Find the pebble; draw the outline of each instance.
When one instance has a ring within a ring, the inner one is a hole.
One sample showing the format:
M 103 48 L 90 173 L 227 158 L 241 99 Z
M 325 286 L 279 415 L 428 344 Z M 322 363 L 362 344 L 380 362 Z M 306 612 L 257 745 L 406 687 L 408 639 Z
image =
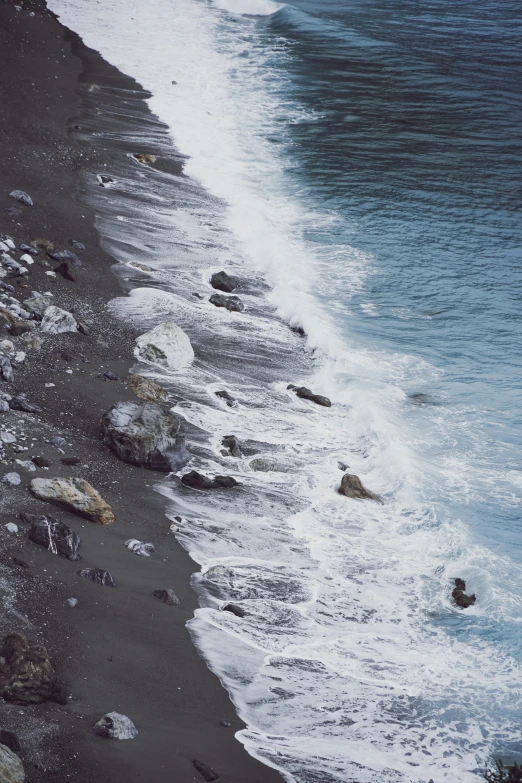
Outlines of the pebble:
M 57 448 L 62 448 L 66 446 L 67 445 L 66 441 L 63 437 L 57 436 L 53 436 L 50 440 L 51 445 L 55 446 Z
M 33 202 L 30 196 L 25 192 L 21 190 L 13 190 L 9 195 L 20 203 L 24 204 L 26 206 L 34 206 Z
M 12 433 L 5 430 L 1 431 L 0 432 L 0 439 L 4 443 L 13 443 L 17 440 L 16 436 Z
M 72 597 L 66 600 L 69 607 L 74 608 L 78 603 L 78 599 Z
M 11 472 L 4 475 L 2 479 L 2 483 L 8 484 L 12 486 L 16 486 L 20 485 L 21 481 L 21 475 L 15 472 Z
M 150 555 L 156 551 L 154 545 L 151 543 L 145 543 L 133 538 L 125 541 L 125 546 L 137 555 L 146 557 L 150 557 Z
M 53 271 L 46 271 L 45 274 L 50 277 L 55 278 L 56 278 L 56 273 Z
M 120 380 L 119 379 L 115 374 L 110 371 L 106 371 L 105 373 L 104 371 L 104 377 L 109 380 L 116 381 Z
M 28 254 L 23 254 L 20 259 L 21 262 L 28 265 L 33 265 L 34 263 L 34 259 Z
M 5 525 L 6 530 L 10 533 L 14 534 L 18 533 L 18 526 L 14 523 L 10 522 Z
M 21 467 L 31 472 L 37 471 L 36 470 L 36 465 L 32 462 L 34 461 L 15 459 L 15 463 Z

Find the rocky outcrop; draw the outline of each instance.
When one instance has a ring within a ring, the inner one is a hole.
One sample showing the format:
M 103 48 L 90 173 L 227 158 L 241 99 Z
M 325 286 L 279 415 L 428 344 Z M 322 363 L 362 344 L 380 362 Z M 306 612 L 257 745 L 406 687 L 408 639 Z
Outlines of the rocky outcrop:
M 65 478 L 57 477 L 48 479 L 38 478 L 30 481 L 30 488 L 33 494 L 40 499 L 60 505 L 85 517 L 96 524 L 107 525 L 115 521 L 111 508 L 95 489 L 86 481 L 80 478 Z
M 99 568 L 89 568 L 80 570 L 76 573 L 83 578 L 90 580 L 97 584 L 114 588 L 116 586 L 112 574 L 107 570 Z
M 25 779 L 24 769 L 21 761 L 17 755 L 9 748 L 6 745 L 0 744 L 0 783 L 24 783 Z
M 181 482 L 186 486 L 193 488 L 204 490 L 211 489 L 232 488 L 238 485 L 238 483 L 232 476 L 215 476 L 213 479 L 203 475 L 196 471 L 191 471 L 181 477 Z
M 142 361 L 159 365 L 170 370 L 176 370 L 184 367 L 191 363 L 194 357 L 194 353 L 189 338 L 183 330 L 172 321 L 168 321 L 160 324 L 153 329 L 136 338 L 136 347 L 134 351 L 135 356 Z
M 452 592 L 452 597 L 454 601 L 460 608 L 465 609 L 475 604 L 476 600 L 475 594 L 468 595 L 465 593 L 466 585 L 465 581 L 457 577 L 454 581 L 455 586 Z
M 341 480 L 341 488 L 339 489 L 339 493 L 351 498 L 360 499 L 369 499 L 383 504 L 382 498 L 364 487 L 359 477 L 353 474 L 346 473 Z
M 50 334 L 55 334 L 71 332 L 76 332 L 78 326 L 76 321 L 71 313 L 52 305 L 46 308 L 41 324 L 41 331 Z
M 238 286 L 238 281 L 234 278 L 230 276 L 224 271 L 219 271 L 221 272 L 215 273 L 211 276 L 210 283 L 212 287 L 218 290 L 224 291 L 226 293 L 231 293 Z
M 288 390 L 293 390 L 297 397 L 311 401 L 318 405 L 325 407 L 331 407 L 331 403 L 330 399 L 324 396 L 316 394 L 306 387 L 297 387 L 290 383 L 287 387 Z
M 158 589 L 153 592 L 153 596 L 165 604 L 170 606 L 179 605 L 180 601 L 172 589 Z
M 244 310 L 244 306 L 240 298 L 236 296 L 231 296 L 227 297 L 220 294 L 212 294 L 209 299 L 210 303 L 214 304 L 217 308 L 225 308 L 231 312 L 241 312 Z
M 26 636 L 21 633 L 14 633 L 4 637 L 0 651 L 0 694 L 7 702 L 23 705 L 52 701 L 62 704 L 67 704 L 67 697 L 63 687 L 59 682 L 55 672 L 51 665 L 48 653 L 45 647 L 39 644 L 31 644 Z
M 131 374 L 125 379 L 127 384 L 136 396 L 147 402 L 156 403 L 161 403 L 166 399 L 167 394 L 165 389 L 155 382 L 139 374 L 135 373 L 136 374 Z
M 176 415 L 156 404 L 147 403 L 119 402 L 103 415 L 101 422 L 104 440 L 118 457 L 126 462 L 153 470 L 168 472 L 183 467 L 190 459 L 190 455 L 184 447 L 184 440 L 181 434 L 181 423 Z
M 93 730 L 95 734 L 102 737 L 122 740 L 131 739 L 137 736 L 138 732 L 132 721 L 126 716 L 116 712 L 106 713 L 94 726 Z
M 22 521 L 30 525 L 28 533 L 28 538 L 36 544 L 43 546 L 53 553 L 72 561 L 77 561 L 81 559 L 79 548 L 81 540 L 77 533 L 70 528 L 63 522 L 57 520 L 51 516 L 30 514 L 22 512 L 20 516 Z

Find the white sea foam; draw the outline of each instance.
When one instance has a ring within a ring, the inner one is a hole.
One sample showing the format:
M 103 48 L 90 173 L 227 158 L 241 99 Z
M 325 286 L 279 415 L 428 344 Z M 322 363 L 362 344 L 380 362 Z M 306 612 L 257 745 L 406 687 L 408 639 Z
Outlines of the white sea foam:
M 176 535 L 203 569 L 194 579 L 203 605 L 189 625 L 199 648 L 229 689 L 248 728 L 239 735 L 250 752 L 284 769 L 291 780 L 365 783 L 473 781 L 491 746 L 491 732 L 506 743 L 519 736 L 515 708 L 520 698 L 520 667 L 509 655 L 490 643 L 473 622 L 501 613 L 511 623 L 520 621 L 520 601 L 505 585 L 521 577 L 514 563 L 472 542 L 463 521 L 447 518 L 439 501 L 441 493 L 461 504 L 495 488 L 499 502 L 510 503 L 518 474 L 506 481 L 486 467 L 477 474 L 453 433 L 469 427 L 470 418 L 441 406 L 423 414 L 408 403 L 404 389 L 430 387 L 441 373 L 426 361 L 365 346 L 340 331 L 339 320 L 349 307 L 349 292 L 359 291 L 372 271 L 372 259 L 349 246 L 323 247 L 306 239 L 308 229 L 327 232 L 334 217 L 300 195 L 286 161 L 284 125 L 315 119 L 284 98 L 284 58 L 290 56 L 279 39 L 268 48 L 245 15 L 274 13 L 277 4 L 264 0 L 216 0 L 212 5 L 189 0 L 154 0 L 147 4 L 118 0 L 51 0 L 50 6 L 95 49 L 154 93 L 149 105 L 168 126 L 179 149 L 188 156 L 184 171 L 219 200 L 211 205 L 193 199 L 174 208 L 169 201 L 172 183 L 158 176 L 153 190 L 143 178 L 135 219 L 103 218 L 102 231 L 114 241 L 120 261 L 147 260 L 166 291 L 142 287 L 112 305 L 145 329 L 173 317 L 193 343 L 197 359 L 176 381 L 177 410 L 207 439 L 197 447 L 191 468 L 234 475 L 244 486 L 224 499 L 182 491 L 177 483 L 165 482 L 159 488 L 170 500 L 172 516 L 181 515 Z M 228 268 L 249 278 L 261 273 L 272 287 L 266 298 L 242 293 L 247 308 L 240 318 L 189 296 L 226 262 Z M 337 494 L 340 461 L 385 499 L 385 506 L 348 500 Z M 481 600 L 463 616 L 450 602 L 451 578 L 463 576 Z M 305 371 L 299 364 L 293 336 L 274 318 L 270 306 L 285 322 L 305 327 L 310 360 Z M 285 388 L 292 379 L 332 398 L 332 409 L 317 408 Z M 233 460 L 221 454 L 221 437 L 233 431 L 239 435 L 246 455 Z M 456 447 L 446 459 L 434 460 L 436 443 L 454 438 Z M 335 307 L 322 305 L 322 294 L 334 284 L 344 291 Z M 472 426 L 464 441 L 470 453 L 480 453 L 481 439 Z M 218 609 L 228 599 L 242 604 L 244 619 Z M 267 380 L 258 366 L 282 362 L 276 380 Z M 253 471 L 252 455 L 274 461 L 273 470 Z M 233 409 L 214 395 L 225 387 L 239 402 Z M 155 255 L 144 240 L 152 233 L 164 252 Z M 284 377 L 284 358 L 297 376 Z M 169 261 L 168 244 L 177 248 L 176 261 Z

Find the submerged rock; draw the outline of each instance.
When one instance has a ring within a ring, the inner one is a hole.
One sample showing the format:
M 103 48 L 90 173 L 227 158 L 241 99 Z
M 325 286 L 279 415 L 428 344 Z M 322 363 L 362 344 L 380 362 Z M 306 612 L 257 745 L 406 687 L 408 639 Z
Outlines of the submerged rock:
M 123 461 L 153 470 L 165 472 L 182 467 L 190 460 L 190 455 L 184 447 L 183 438 L 181 434 L 181 421 L 176 415 L 156 404 L 148 403 L 119 402 L 103 415 L 101 422 L 104 439 L 114 453 Z
M 459 607 L 464 609 L 468 608 L 476 603 L 476 598 L 475 594 L 468 595 L 464 592 L 466 588 L 466 584 L 464 580 L 457 578 L 454 581 L 455 586 L 452 592 L 452 598 Z
M 212 479 L 203 475 L 196 471 L 190 471 L 189 473 L 185 474 L 181 477 L 181 482 L 188 487 L 199 489 L 209 489 L 232 488 L 238 485 L 238 482 L 231 476 L 216 476 Z
M 155 403 L 163 402 L 167 396 L 166 390 L 157 383 L 139 374 L 135 373 L 136 374 L 131 374 L 125 379 L 127 384 L 136 396 L 145 401 Z
M 138 732 L 132 721 L 126 716 L 116 712 L 112 712 L 105 715 L 94 725 L 93 729 L 94 733 L 101 737 L 118 739 L 122 740 L 131 739 L 137 736 Z
M 265 472 L 274 471 L 278 469 L 278 465 L 277 461 L 269 458 L 259 457 L 255 458 L 249 462 L 249 467 L 253 470 L 257 472 Z
M 190 364 L 194 358 L 194 353 L 188 336 L 174 321 L 168 321 L 160 324 L 153 329 L 140 336 L 136 340 L 136 347 L 133 354 L 140 360 L 157 364 L 168 369 L 175 370 Z
M 137 555 L 145 557 L 150 557 L 150 555 L 156 551 L 154 545 L 151 543 L 146 543 L 142 542 L 137 539 L 132 538 L 125 541 L 125 546 Z
M 222 445 L 230 451 L 231 456 L 238 458 L 242 456 L 239 442 L 236 436 L 232 435 L 224 436 L 222 440 Z
M 0 653 L 0 695 L 8 702 L 20 705 L 24 705 L 52 701 L 65 705 L 68 701 L 63 688 L 59 683 L 55 672 L 51 665 L 48 653 L 45 647 L 39 644 L 31 644 L 26 636 L 21 633 L 14 633 L 4 637 Z
M 77 322 L 71 313 L 55 306 L 50 306 L 46 308 L 41 324 L 41 331 L 50 334 L 57 334 L 77 331 Z
M 217 307 L 221 308 L 225 308 L 232 312 L 241 312 L 244 310 L 244 306 L 240 298 L 236 296 L 225 297 L 221 294 L 214 294 L 210 296 L 209 301 Z
M 99 568 L 86 568 L 78 571 L 77 574 L 82 577 L 101 585 L 115 588 L 115 582 L 113 576 L 109 571 Z
M 205 781 L 210 783 L 219 779 L 219 774 L 214 771 L 212 767 L 205 763 L 198 760 L 193 760 L 192 763 L 196 770 L 201 774 Z
M 293 390 L 296 394 L 297 397 L 311 401 L 321 406 L 326 407 L 331 407 L 331 403 L 330 399 L 324 396 L 316 394 L 306 387 L 297 387 L 290 383 L 287 387 L 288 390 Z
M 21 190 L 13 190 L 9 195 L 14 199 L 26 206 L 34 206 L 32 198 L 25 192 Z
M 131 157 L 138 162 L 143 165 L 152 164 L 156 162 L 156 158 L 153 154 L 145 153 L 132 153 Z
M 64 478 L 56 477 L 51 479 L 35 478 L 30 483 L 30 488 L 33 494 L 40 499 L 54 503 L 75 511 L 95 523 L 105 525 L 115 522 L 111 508 L 95 489 L 86 481 L 80 478 Z
M 225 400 L 226 404 L 230 407 L 234 407 L 237 405 L 237 401 L 235 399 L 228 391 L 225 390 L 215 391 L 215 395 L 220 398 Z
M 30 514 L 22 512 L 20 516 L 23 522 L 31 525 L 28 534 L 28 538 L 35 543 L 45 547 L 53 553 L 72 561 L 77 561 L 81 559 L 79 548 L 81 540 L 78 534 L 70 528 L 63 522 L 57 520 L 51 516 Z
M 236 604 L 229 603 L 221 607 L 222 611 L 225 611 L 231 613 L 240 618 L 245 617 L 246 613 L 244 609 Z
M 359 477 L 353 474 L 346 473 L 341 480 L 341 486 L 339 493 L 351 498 L 362 499 L 370 499 L 383 504 L 382 498 L 364 487 Z
M 224 271 L 219 272 L 215 273 L 211 276 L 210 283 L 212 287 L 218 290 L 224 291 L 226 293 L 231 293 L 238 286 L 238 281 L 234 278 L 230 276 Z
M 0 783 L 24 783 L 25 779 L 25 775 L 23 765 L 20 759 L 6 743 L 0 743 Z M 11 732 L 1 732 L 0 734 L 11 734 Z M 14 733 L 12 736 L 15 737 Z
M 178 598 L 172 589 L 159 589 L 154 591 L 153 592 L 153 596 L 167 605 L 172 606 L 181 604 Z

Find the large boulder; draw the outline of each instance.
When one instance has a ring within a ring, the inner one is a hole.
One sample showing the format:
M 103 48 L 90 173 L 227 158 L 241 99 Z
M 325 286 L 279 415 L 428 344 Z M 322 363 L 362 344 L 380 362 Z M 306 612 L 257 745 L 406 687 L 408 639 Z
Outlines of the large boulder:
M 22 512 L 20 516 L 23 522 L 30 524 L 30 528 L 28 532 L 28 538 L 35 543 L 45 547 L 53 553 L 73 561 L 77 561 L 81 559 L 79 548 L 81 540 L 78 534 L 61 521 L 57 520 L 51 516 L 31 514 Z
M 158 403 L 163 402 L 167 396 L 166 390 L 157 383 L 148 378 L 136 373 L 127 375 L 126 382 L 136 396 L 147 402 Z
M 346 473 L 341 480 L 341 486 L 339 493 L 351 498 L 360 499 L 370 499 L 378 502 L 382 504 L 383 502 L 379 495 L 372 492 L 364 487 L 359 477 L 353 474 Z
M 0 651 L 0 694 L 7 702 L 22 705 L 52 701 L 62 704 L 67 703 L 67 697 L 62 686 L 58 681 L 56 674 L 51 665 L 48 653 L 45 647 L 39 644 L 31 644 L 26 636 L 21 633 L 14 633 L 4 637 Z
M 68 478 L 56 477 L 47 479 L 41 478 L 33 479 L 30 483 L 30 488 L 33 494 L 40 499 L 58 504 L 76 512 L 97 524 L 106 525 L 115 521 L 111 508 L 95 489 L 86 481 L 80 478 Z
M 122 740 L 131 739 L 137 736 L 138 732 L 132 721 L 126 716 L 116 712 L 112 712 L 105 715 L 94 725 L 93 730 L 98 736 L 109 738 L 113 738 Z
M 203 475 L 196 471 L 190 471 L 189 473 L 185 474 L 181 477 L 181 482 L 186 486 L 193 488 L 205 490 L 209 489 L 232 488 L 239 484 L 232 476 L 223 476 L 219 475 L 212 478 Z
M 211 286 L 215 289 L 223 291 L 226 293 L 230 293 L 238 286 L 238 281 L 234 278 L 230 276 L 224 271 L 220 271 L 212 275 L 210 281 Z
M 48 307 L 52 306 L 53 297 L 49 296 L 51 295 L 42 294 L 36 291 L 32 291 L 32 296 L 22 302 L 26 310 L 38 316 L 43 317 L 44 314 Z
M 466 584 L 464 580 L 457 578 L 454 581 L 455 586 L 452 592 L 452 597 L 454 601 L 460 608 L 465 609 L 475 604 L 476 600 L 475 594 L 468 595 L 464 592 L 466 588 Z
M 24 783 L 25 779 L 25 775 L 22 763 L 18 756 L 10 749 L 6 745 L 0 744 L 0 783 Z
M 176 370 L 186 366 L 191 363 L 194 357 L 194 353 L 188 336 L 174 321 L 168 321 L 160 324 L 137 338 L 134 354 L 140 360 L 159 365 L 170 370 Z
M 169 472 L 184 466 L 190 460 L 190 455 L 184 447 L 183 437 L 181 433 L 181 423 L 176 415 L 158 405 L 149 403 L 119 402 L 103 415 L 101 422 L 104 439 L 114 453 L 122 460 L 148 469 Z
M 50 334 L 55 334 L 71 332 L 76 332 L 78 329 L 78 325 L 75 319 L 71 313 L 55 306 L 51 305 L 45 309 L 41 324 L 41 331 Z

